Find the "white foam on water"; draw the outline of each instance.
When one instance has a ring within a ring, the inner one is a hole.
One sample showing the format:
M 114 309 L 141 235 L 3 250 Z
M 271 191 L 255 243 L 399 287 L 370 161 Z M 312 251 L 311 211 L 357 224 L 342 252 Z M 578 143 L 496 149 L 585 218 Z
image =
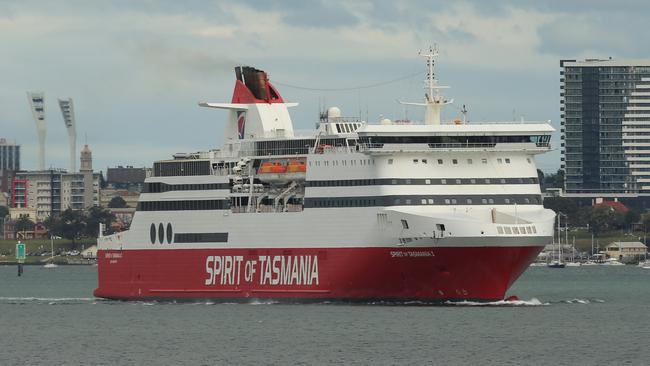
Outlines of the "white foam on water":
M 546 306 L 551 304 L 547 302 L 542 302 L 536 298 L 532 298 L 529 300 L 503 300 L 491 302 L 460 301 L 449 301 L 445 302 L 445 305 L 464 306 Z
M 587 299 L 573 298 L 575 299 L 561 301 L 561 302 L 569 304 L 581 304 L 600 303 L 604 303 L 605 301 L 601 299 Z
M 55 298 L 33 297 L 0 297 L 0 302 L 13 302 L 17 301 L 26 302 L 46 302 L 50 303 L 71 302 L 89 302 L 102 301 L 98 298 Z
M 246 304 L 251 305 L 272 305 L 280 303 L 278 301 L 264 300 L 253 300 L 251 301 L 246 303 Z

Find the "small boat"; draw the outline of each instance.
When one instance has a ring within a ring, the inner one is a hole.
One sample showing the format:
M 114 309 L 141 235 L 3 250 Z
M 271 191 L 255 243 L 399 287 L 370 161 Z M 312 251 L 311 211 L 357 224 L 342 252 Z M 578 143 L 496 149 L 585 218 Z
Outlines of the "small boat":
M 547 265 L 547 267 L 552 268 L 564 268 L 566 267 L 566 263 L 563 262 L 558 260 L 555 260 L 551 262 Z
M 547 266 L 547 264 L 543 262 L 534 262 L 530 264 L 529 267 L 536 267 Z
M 608 258 L 603 264 L 603 265 L 607 265 L 620 266 L 625 265 L 625 264 L 616 259 L 612 258 Z
M 647 260 L 640 261 L 638 264 L 638 266 L 644 269 L 650 269 L 650 260 L 646 259 Z
M 51 240 L 51 257 L 49 258 L 49 262 L 42 267 L 44 268 L 57 268 L 58 266 L 58 265 L 54 263 L 54 258 L 53 241 L 53 237 L 52 234 L 50 238 Z
M 575 250 L 576 252 L 575 245 L 575 236 L 573 237 L 572 248 L 571 261 L 566 263 L 566 267 L 580 267 L 581 265 L 581 263 L 576 261 L 575 258 Z

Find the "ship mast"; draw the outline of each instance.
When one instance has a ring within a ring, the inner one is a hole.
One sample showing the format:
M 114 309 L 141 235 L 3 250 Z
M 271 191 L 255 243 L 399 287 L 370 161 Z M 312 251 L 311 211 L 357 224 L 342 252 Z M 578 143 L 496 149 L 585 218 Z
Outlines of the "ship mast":
M 435 60 L 438 56 L 438 49 L 436 44 L 434 47 L 429 47 L 428 52 L 419 51 L 418 54 L 422 57 L 426 59 L 427 73 L 424 83 L 425 95 L 424 103 L 405 102 L 399 101 L 399 104 L 421 106 L 425 107 L 425 114 L 424 123 L 430 125 L 441 125 L 441 111 L 443 106 L 452 103 L 454 99 L 448 100 L 439 92 L 442 89 L 450 88 L 447 86 L 438 85 L 438 81 L 435 77 L 434 70 Z

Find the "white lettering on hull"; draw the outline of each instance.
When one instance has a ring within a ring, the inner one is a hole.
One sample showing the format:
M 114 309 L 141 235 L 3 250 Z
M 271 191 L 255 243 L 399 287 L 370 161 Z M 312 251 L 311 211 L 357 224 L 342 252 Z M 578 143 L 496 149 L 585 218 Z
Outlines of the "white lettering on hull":
M 205 269 L 207 277 L 204 281 L 205 286 L 218 285 L 239 285 L 243 283 L 257 283 L 261 285 L 280 286 L 304 286 L 319 285 L 319 279 L 318 256 L 258 256 L 257 260 L 251 259 L 246 259 L 242 256 L 206 256 Z M 244 268 L 242 273 L 242 262 Z

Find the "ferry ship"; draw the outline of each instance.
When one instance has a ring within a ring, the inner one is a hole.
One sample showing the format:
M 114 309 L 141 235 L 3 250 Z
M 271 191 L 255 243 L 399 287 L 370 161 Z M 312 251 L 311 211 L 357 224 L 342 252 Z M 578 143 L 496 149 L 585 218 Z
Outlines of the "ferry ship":
M 452 102 L 444 97 L 434 73 L 437 49 L 419 53 L 426 60 L 425 99 L 419 105 L 425 110 L 423 123 L 383 120 L 375 124 L 343 116 L 335 106 L 323 113 L 313 135 L 297 137 L 287 108 L 298 104 L 286 102 L 263 71 L 250 67 L 237 67 L 234 91 L 231 103 L 199 103 L 204 107 L 228 110 L 223 147 L 211 151 L 173 155 L 172 159 L 154 162 L 153 175 L 147 179 L 129 230 L 98 238 L 98 286 L 94 293 L 96 297 L 126 300 L 163 299 L 207 299 L 244 301 L 263 299 L 299 301 L 339 300 L 344 301 L 492 301 L 504 299 L 507 290 L 552 239 L 555 214 L 543 207 L 534 156 L 549 151 L 552 128 L 548 123 L 467 123 L 461 120 L 441 121 L 441 109 Z

